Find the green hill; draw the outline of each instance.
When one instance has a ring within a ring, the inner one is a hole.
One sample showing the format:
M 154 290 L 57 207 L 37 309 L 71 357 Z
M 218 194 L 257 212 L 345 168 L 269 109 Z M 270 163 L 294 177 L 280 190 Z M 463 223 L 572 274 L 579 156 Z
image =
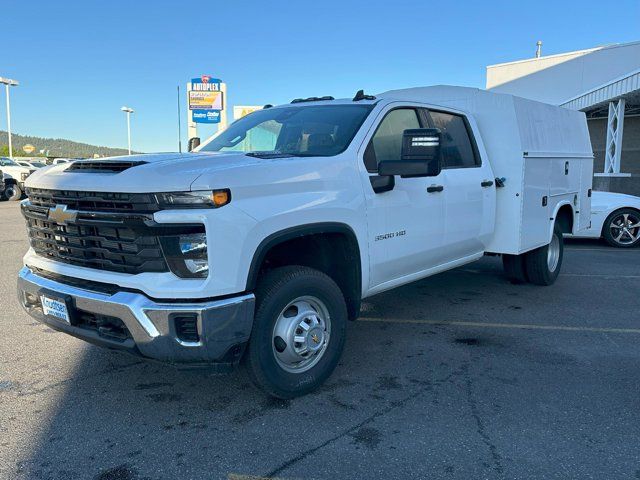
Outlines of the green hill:
M 59 157 L 82 158 L 91 158 L 95 155 L 104 156 L 110 156 L 125 155 L 129 152 L 125 149 L 105 147 L 76 142 L 64 139 L 44 138 L 17 134 L 12 133 L 12 145 L 15 156 L 42 156 Z M 8 139 L 7 132 L 0 130 L 0 156 L 8 156 Z M 28 144 L 33 145 L 36 150 L 31 154 L 27 155 L 22 149 L 23 146 Z

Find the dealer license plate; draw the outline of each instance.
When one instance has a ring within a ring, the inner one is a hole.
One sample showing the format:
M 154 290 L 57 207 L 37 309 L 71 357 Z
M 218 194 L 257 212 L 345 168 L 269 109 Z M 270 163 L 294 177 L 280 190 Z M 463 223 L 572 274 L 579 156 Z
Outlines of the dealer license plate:
M 70 324 L 70 319 L 69 314 L 66 303 L 60 300 L 51 298 L 45 295 L 41 295 L 41 302 L 44 314 L 64 321 Z

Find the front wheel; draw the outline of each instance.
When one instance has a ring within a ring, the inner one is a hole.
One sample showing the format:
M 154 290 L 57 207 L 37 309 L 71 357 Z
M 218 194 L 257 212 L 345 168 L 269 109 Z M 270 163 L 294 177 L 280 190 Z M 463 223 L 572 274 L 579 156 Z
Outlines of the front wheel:
M 546 286 L 551 285 L 555 282 L 559 274 L 561 268 L 563 257 L 563 232 L 556 223 L 550 244 L 531 251 L 525 254 L 525 267 L 528 280 L 533 284 Z
M 5 198 L 10 201 L 17 201 L 21 199 L 22 197 L 22 191 L 19 186 L 15 184 L 11 184 L 6 187 L 4 194 Z
M 267 393 L 278 398 L 286 399 L 307 394 L 322 384 L 334 370 L 343 351 L 347 319 L 347 309 L 341 290 L 331 278 L 320 271 L 300 266 L 289 266 L 275 269 L 264 276 L 256 291 L 256 312 L 253 329 L 245 358 L 245 364 L 252 381 Z
M 624 208 L 616 211 L 609 215 L 604 223 L 602 235 L 606 242 L 612 246 L 622 248 L 629 248 L 634 247 L 640 244 L 640 213 L 636 210 L 628 208 Z

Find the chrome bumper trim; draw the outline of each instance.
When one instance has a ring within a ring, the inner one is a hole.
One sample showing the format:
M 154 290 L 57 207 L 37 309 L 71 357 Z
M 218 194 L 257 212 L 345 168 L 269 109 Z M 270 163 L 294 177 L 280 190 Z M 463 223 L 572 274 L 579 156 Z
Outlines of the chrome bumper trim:
M 77 308 L 84 311 L 116 317 L 122 320 L 129 330 L 138 349 L 146 356 L 172 361 L 172 357 L 181 357 L 181 351 L 190 350 L 187 360 L 214 361 L 216 355 L 228 346 L 248 340 L 251 331 L 255 298 L 253 294 L 246 294 L 231 298 L 194 303 L 162 303 L 154 301 L 140 293 L 120 291 L 112 295 L 88 290 L 68 285 L 37 275 L 28 267 L 22 267 L 18 277 L 18 295 L 22 306 L 31 316 L 46 323 L 50 323 L 50 319 L 43 318 L 39 305 L 31 305 L 27 299 L 26 293 L 36 294 L 43 289 L 72 297 Z M 184 342 L 178 339 L 170 321 L 173 316 L 186 313 L 196 314 L 201 335 L 201 342 Z M 65 325 L 53 325 L 64 330 Z M 78 336 L 77 332 L 69 332 Z

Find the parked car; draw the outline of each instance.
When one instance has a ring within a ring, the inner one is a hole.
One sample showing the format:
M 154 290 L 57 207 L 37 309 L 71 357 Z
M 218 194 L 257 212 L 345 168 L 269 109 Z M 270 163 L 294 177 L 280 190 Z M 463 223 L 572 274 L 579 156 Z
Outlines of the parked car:
M 0 169 L 0 200 L 4 200 L 5 198 L 4 194 L 5 190 L 5 184 L 4 175 Z
M 622 248 L 630 248 L 640 246 L 640 197 L 612 192 L 593 191 L 591 203 L 591 227 L 572 236 L 584 238 L 603 238 L 611 246 Z
M 72 159 L 64 158 L 54 158 L 51 163 L 52 165 L 56 165 L 66 163 L 68 163 L 72 161 Z
M 9 200 L 16 201 L 21 199 L 24 191 L 24 183 L 31 173 L 35 172 L 38 169 L 31 167 L 31 168 L 22 166 L 15 161 L 7 157 L 0 157 L 0 168 L 3 172 L 5 185 L 4 197 Z
M 22 166 L 28 168 L 42 168 L 46 166 L 44 162 L 36 160 L 16 160 L 16 164 L 17 163 Z
M 484 254 L 502 254 L 508 277 L 551 286 L 560 272 L 563 256 L 563 233 L 577 233 L 589 224 L 593 157 L 584 113 L 507 95 L 460 87 L 431 87 L 385 92 L 376 98 L 359 91 L 353 99 L 314 97 L 250 113 L 201 145 L 195 153 L 138 155 L 60 164 L 37 172 L 27 180 L 28 199 L 22 205 L 31 245 L 18 278 L 19 297 L 26 312 L 50 327 L 97 344 L 172 363 L 207 365 L 224 371 L 244 360 L 253 382 L 271 395 L 286 399 L 312 391 L 326 380 L 337 364 L 345 344 L 346 320 L 358 318 L 362 298 L 483 258 Z

